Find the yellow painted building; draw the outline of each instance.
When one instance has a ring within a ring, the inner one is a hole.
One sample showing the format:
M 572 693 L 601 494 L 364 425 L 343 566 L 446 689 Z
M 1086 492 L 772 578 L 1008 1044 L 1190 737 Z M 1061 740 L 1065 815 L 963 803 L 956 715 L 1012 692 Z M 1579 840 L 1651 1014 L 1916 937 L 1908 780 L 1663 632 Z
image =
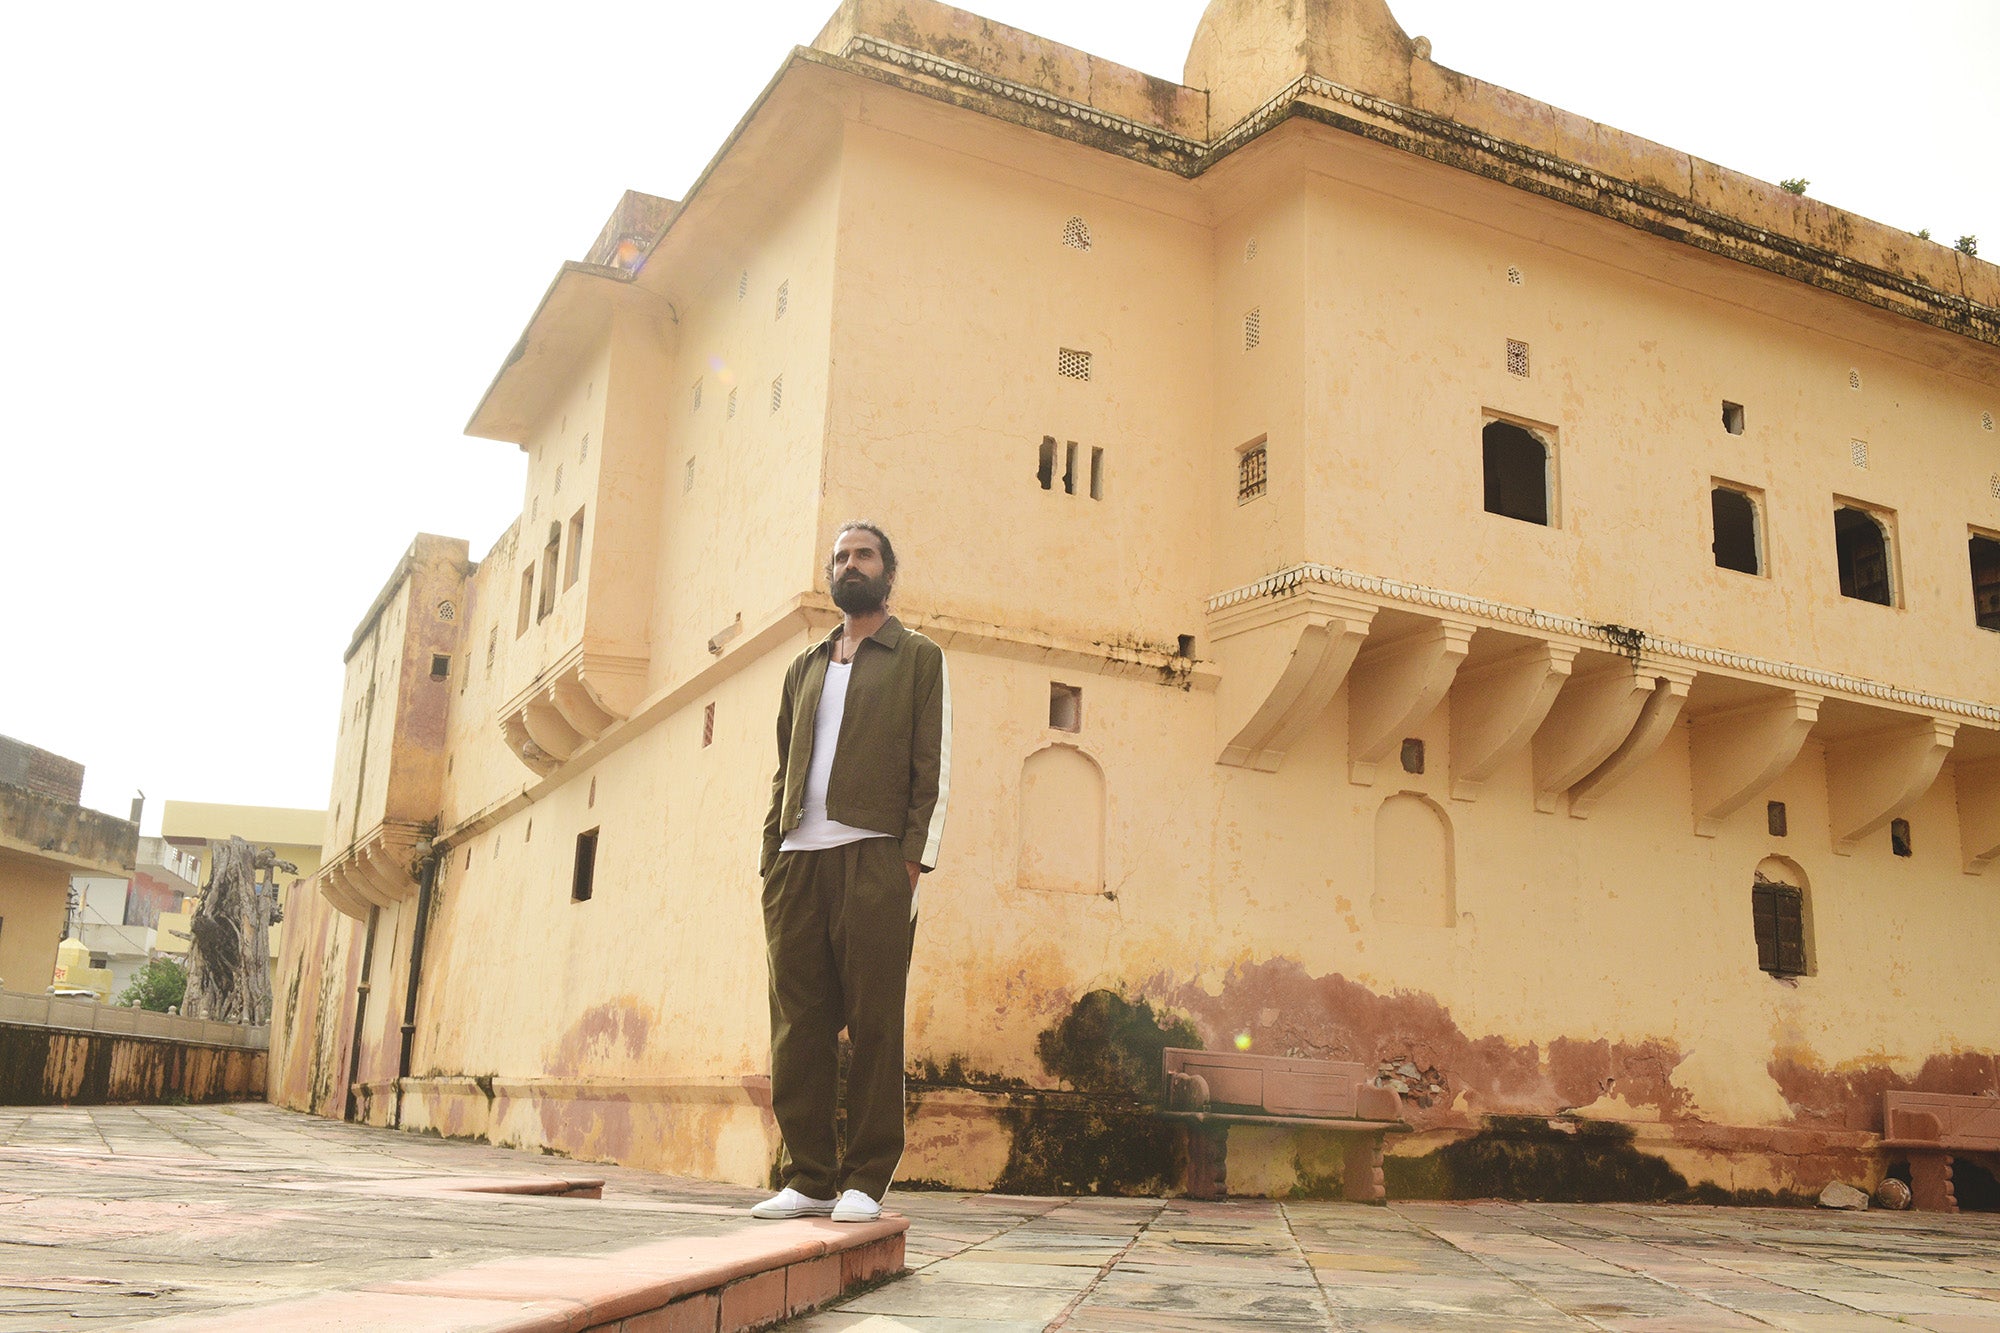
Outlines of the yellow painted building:
M 68 912 L 72 875 L 125 877 L 133 872 L 138 840 L 138 824 L 80 806 L 84 765 L 13 738 L 0 735 L 0 989 L 39 995 L 52 985 L 98 990 L 108 987 L 109 972 L 89 968 L 90 952 L 59 954 L 72 922 Z
M 1529 1163 L 1585 1145 L 1609 1197 L 1763 1197 L 1878 1176 L 1881 1090 L 2000 1087 L 2000 871 L 2000 269 L 1440 67 L 1377 0 L 1214 0 L 1175 85 L 926 0 L 851 0 L 781 70 L 682 202 L 627 195 L 584 262 L 564 264 L 468 426 L 530 457 L 521 517 L 480 562 L 445 538 L 418 537 L 352 642 L 320 895 L 297 909 L 278 976 L 272 1095 L 290 1106 L 749 1182 L 772 1170 L 757 850 L 784 665 L 835 620 L 819 571 L 836 524 L 862 514 L 887 526 L 903 558 L 896 610 L 946 647 L 954 673 L 954 762 L 943 858 L 925 885 L 910 1008 L 913 1132 L 902 1174 L 968 1187 L 1158 1189 L 1177 1183 L 1170 1137 L 1135 1105 L 1162 1040 L 1368 1062 L 1403 1080 L 1417 1132 L 1392 1147 L 1390 1195 L 1511 1192 Z M 1310 1137 L 1266 1131 L 1232 1141 L 1232 1189 L 1326 1190 L 1339 1155 Z

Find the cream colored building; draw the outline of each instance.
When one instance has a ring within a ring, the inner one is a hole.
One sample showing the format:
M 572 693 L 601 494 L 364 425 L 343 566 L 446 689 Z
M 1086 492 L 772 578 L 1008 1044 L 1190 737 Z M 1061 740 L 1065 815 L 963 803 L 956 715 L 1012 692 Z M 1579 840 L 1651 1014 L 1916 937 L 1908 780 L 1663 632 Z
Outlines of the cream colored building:
M 530 457 L 521 518 L 475 566 L 462 543 L 420 536 L 354 636 L 319 896 L 296 908 L 278 978 L 273 1097 L 323 1112 L 750 1182 L 773 1168 L 756 853 L 784 665 L 835 620 L 819 572 L 835 525 L 860 514 L 885 524 L 903 558 L 896 610 L 947 648 L 955 683 L 950 812 L 940 869 L 926 880 L 910 1006 L 914 1130 L 902 1174 L 968 1187 L 1154 1189 L 1176 1184 L 1170 1137 L 1130 1105 L 1167 1039 L 1408 1067 L 1416 1132 L 1392 1147 L 1391 1196 L 1523 1189 L 1511 1166 L 1586 1144 L 1611 1197 L 1759 1197 L 1877 1176 L 1880 1090 L 2000 1087 L 2000 605 L 2000 269 L 1440 67 L 1377 0 L 1214 0 L 1177 86 L 925 0 L 851 0 L 781 70 L 682 202 L 628 195 L 585 262 L 564 264 L 468 426 Z M 1338 1152 L 1273 1130 L 1231 1142 L 1237 1191 L 1327 1190 Z

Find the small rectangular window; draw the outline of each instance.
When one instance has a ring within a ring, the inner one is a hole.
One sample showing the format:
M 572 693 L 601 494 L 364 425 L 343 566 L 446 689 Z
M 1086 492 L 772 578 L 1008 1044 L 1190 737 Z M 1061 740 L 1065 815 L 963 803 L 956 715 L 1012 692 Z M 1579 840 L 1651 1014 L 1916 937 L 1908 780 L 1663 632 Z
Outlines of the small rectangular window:
M 780 410 L 783 402 L 783 374 L 772 379 L 770 393 L 770 412 L 774 414 Z
M 1411 774 L 1420 775 L 1425 772 L 1425 742 L 1419 738 L 1405 738 L 1401 744 L 1400 761 L 1404 771 Z
M 1757 502 L 1748 491 L 1719 482 L 1711 489 L 1712 551 L 1715 567 L 1756 575 L 1763 574 L 1761 527 Z
M 1753 885 L 1753 919 L 1760 969 L 1777 976 L 1799 976 L 1806 974 L 1803 921 L 1803 894 L 1799 888 L 1760 880 Z
M 1767 803 L 1767 830 L 1772 837 L 1788 837 L 1788 819 L 1785 802 L 1771 801 Z
M 1079 381 L 1090 381 L 1092 356 L 1090 351 L 1065 348 L 1059 348 L 1058 361 L 1058 372 L 1060 376 Z
M 554 608 L 557 591 L 557 579 L 559 568 L 561 529 L 561 523 L 552 521 L 549 526 L 548 537 L 543 553 L 541 576 L 541 592 L 536 615 L 537 621 L 546 618 Z
M 1261 344 L 1261 307 L 1248 311 L 1244 317 L 1243 326 L 1243 347 L 1246 352 L 1256 349 Z
M 1970 571 L 1976 624 L 1983 629 L 2000 631 L 2000 540 L 1975 533 L 1969 540 Z
M 1907 819 L 1897 818 L 1890 821 L 1890 838 L 1892 854 L 1901 858 L 1910 858 L 1913 854 L 1911 827 Z
M 1090 458 L 1089 494 L 1093 500 L 1102 500 L 1103 494 L 1104 450 L 1100 447 L 1091 447 Z
M 575 585 L 580 575 L 582 540 L 585 518 L 585 509 L 581 506 L 569 521 L 568 530 L 569 549 L 567 555 L 563 587 L 566 589 Z
M 695 457 L 688 457 L 685 462 L 684 466 L 683 487 L 684 493 L 691 493 L 695 475 Z
M 1530 377 L 1529 345 L 1523 341 L 1508 338 L 1506 342 L 1506 364 L 1508 373 L 1521 378 Z
M 1057 441 L 1052 437 L 1045 436 L 1040 446 L 1037 477 L 1041 489 L 1046 491 L 1053 489 L 1056 449 Z
M 1485 511 L 1541 526 L 1551 525 L 1551 448 L 1540 435 L 1510 421 L 1488 420 L 1482 429 L 1482 458 Z
M 714 732 L 715 714 L 715 704 L 711 702 L 705 706 L 703 720 L 701 745 L 705 748 L 712 744 Z
M 1049 726 L 1053 729 L 1069 732 L 1080 732 L 1081 688 L 1052 682 L 1050 687 Z
M 789 281 L 785 280 L 779 284 L 776 295 L 774 320 L 780 320 L 787 314 L 789 301 Z
M 1238 486 L 1238 499 L 1239 505 L 1265 494 L 1267 485 L 1267 463 L 1266 440 L 1261 437 L 1242 448 L 1239 453 Z
M 532 621 L 534 606 L 534 570 L 530 567 L 522 571 L 518 617 L 517 622 L 517 637 L 525 633 Z
M 571 898 L 574 903 L 591 900 L 594 886 L 594 866 L 600 831 L 599 827 L 577 834 L 573 874 Z
M 443 680 L 448 677 L 451 659 L 449 655 L 433 653 L 431 657 L 431 666 L 430 675 L 432 680 Z
M 1726 432 L 1733 435 L 1740 435 L 1744 433 L 1744 410 L 1741 404 L 1724 401 L 1722 405 L 1722 419 Z
M 1070 440 L 1066 445 L 1064 474 L 1062 479 L 1064 492 L 1073 496 L 1076 492 L 1078 461 L 1078 443 Z

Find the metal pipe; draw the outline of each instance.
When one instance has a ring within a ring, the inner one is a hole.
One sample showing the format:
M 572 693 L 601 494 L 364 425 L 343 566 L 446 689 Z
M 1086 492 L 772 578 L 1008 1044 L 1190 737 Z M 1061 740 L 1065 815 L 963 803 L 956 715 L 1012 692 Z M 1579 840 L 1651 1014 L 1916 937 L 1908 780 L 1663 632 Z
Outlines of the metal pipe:
M 401 1030 L 401 1041 L 392 1126 L 400 1128 L 404 1083 L 411 1075 L 416 1018 L 423 958 L 433 892 L 441 858 L 434 849 L 422 857 L 415 923 L 411 948 L 405 1009 Z

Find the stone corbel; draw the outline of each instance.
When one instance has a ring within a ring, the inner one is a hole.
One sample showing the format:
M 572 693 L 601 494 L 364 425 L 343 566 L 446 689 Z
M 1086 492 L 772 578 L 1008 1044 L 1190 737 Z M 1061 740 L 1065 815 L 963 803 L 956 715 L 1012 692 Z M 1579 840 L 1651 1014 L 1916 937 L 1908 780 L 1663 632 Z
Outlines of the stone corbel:
M 1835 853 L 1851 855 L 1860 840 L 1905 812 L 1930 788 L 1951 749 L 1959 725 L 1958 721 L 1926 716 L 1900 726 L 1844 740 L 1828 747 L 1826 764 L 1829 812 Z
M 529 699 L 520 710 L 523 724 L 530 739 L 559 764 L 570 757 L 583 742 L 583 738 L 566 722 L 544 693 Z
M 557 768 L 557 761 L 540 747 L 529 735 L 520 709 L 502 714 L 500 721 L 504 739 L 510 751 L 535 773 L 545 776 Z
M 1624 781 L 1658 750 L 1675 726 L 1696 673 L 1693 669 L 1655 665 L 1641 667 L 1641 676 L 1650 677 L 1653 686 L 1629 735 L 1607 759 L 1569 789 L 1569 813 L 1576 818 L 1585 818 L 1604 795 Z
M 1620 661 L 1569 677 L 1533 738 L 1535 809 L 1545 813 L 1557 810 L 1564 792 L 1591 773 L 1614 753 L 1632 730 L 1653 690 L 1653 677 L 1639 672 L 1636 662 Z
M 621 720 L 629 716 L 645 697 L 645 679 L 648 663 L 648 657 L 590 651 L 582 655 L 575 670 L 575 679 L 588 694 L 594 706 L 612 720 Z
M 554 681 L 549 692 L 549 701 L 559 716 L 583 740 L 595 740 L 617 719 L 600 707 L 578 677 L 566 675 Z
M 1476 798 L 1485 780 L 1530 742 L 1548 714 L 1571 671 L 1578 647 L 1545 641 L 1517 653 L 1457 674 L 1451 691 L 1451 798 L 1467 802 Z
M 321 873 L 319 880 L 320 892 L 337 911 L 354 920 L 366 921 L 371 903 L 360 895 L 350 883 L 343 869 L 339 867 L 331 867 Z
M 1469 622 L 1441 620 L 1383 643 L 1367 645 L 1353 665 L 1348 697 L 1349 780 L 1356 785 L 1371 785 L 1378 765 L 1400 739 L 1422 722 L 1447 694 L 1460 663 L 1466 658 L 1475 626 Z
M 1965 874 L 1980 874 L 2000 856 L 2000 760 L 1989 760 L 1978 764 L 1955 763 L 1954 776 Z
M 1225 739 L 1217 762 L 1274 772 L 1303 731 L 1321 715 L 1341 685 L 1366 638 L 1377 608 L 1308 587 L 1288 594 L 1223 609 L 1211 618 L 1211 635 L 1222 671 L 1217 700 L 1218 735 Z
M 1767 699 L 1718 710 L 1693 719 L 1690 726 L 1690 755 L 1696 834 L 1705 837 L 1716 837 L 1727 818 L 1773 783 L 1795 760 L 1815 722 L 1824 696 L 1812 692 L 1787 690 Z

